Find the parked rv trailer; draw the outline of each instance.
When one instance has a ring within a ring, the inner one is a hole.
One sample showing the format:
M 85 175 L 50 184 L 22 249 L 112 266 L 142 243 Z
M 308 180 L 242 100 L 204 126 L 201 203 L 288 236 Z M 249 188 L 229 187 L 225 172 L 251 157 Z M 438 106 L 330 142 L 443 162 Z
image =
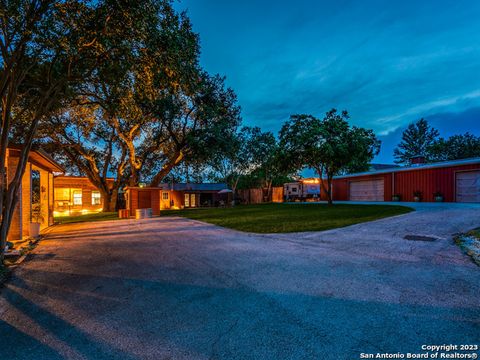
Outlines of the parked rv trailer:
M 284 183 L 284 195 L 285 201 L 305 201 L 310 199 L 317 200 L 320 198 L 320 184 L 318 179 L 303 179 L 296 182 Z

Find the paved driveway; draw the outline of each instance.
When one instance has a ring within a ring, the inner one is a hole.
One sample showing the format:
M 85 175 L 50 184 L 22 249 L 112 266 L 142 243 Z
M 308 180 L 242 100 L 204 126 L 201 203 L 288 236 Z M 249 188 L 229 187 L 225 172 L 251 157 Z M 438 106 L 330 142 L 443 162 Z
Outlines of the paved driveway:
M 480 343 L 480 270 L 452 244 L 451 234 L 480 225 L 480 209 L 464 207 L 436 207 L 397 217 L 321 233 L 270 235 L 245 234 L 186 219 L 170 218 L 101 222 L 56 227 L 35 251 L 31 259 L 18 268 L 10 282 L 0 291 L 0 359 L 139 359 L 358 359 L 361 352 L 420 352 L 421 344 L 457 344 Z M 435 242 L 419 242 L 402 239 L 407 234 L 436 236 Z

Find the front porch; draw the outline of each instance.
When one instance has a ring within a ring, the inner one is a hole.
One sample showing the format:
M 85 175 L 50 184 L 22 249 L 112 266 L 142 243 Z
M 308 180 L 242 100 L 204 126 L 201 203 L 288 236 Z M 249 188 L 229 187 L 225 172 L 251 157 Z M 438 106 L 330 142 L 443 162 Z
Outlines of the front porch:
M 36 235 L 36 230 L 41 230 L 53 224 L 53 199 L 54 193 L 53 189 L 54 177 L 54 172 L 61 172 L 64 170 L 56 163 L 43 151 L 37 150 L 30 154 L 22 180 L 18 202 L 13 215 L 8 237 L 9 241 L 18 240 Z M 7 165 L 7 181 L 14 177 L 18 162 L 18 150 L 13 149 L 9 149 Z

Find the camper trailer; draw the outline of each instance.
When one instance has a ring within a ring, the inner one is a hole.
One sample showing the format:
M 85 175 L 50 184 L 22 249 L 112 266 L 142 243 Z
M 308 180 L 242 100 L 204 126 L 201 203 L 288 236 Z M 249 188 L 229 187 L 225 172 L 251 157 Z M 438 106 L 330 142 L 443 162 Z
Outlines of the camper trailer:
M 284 195 L 285 201 L 295 201 L 320 200 L 320 183 L 319 179 L 313 178 L 306 179 L 302 179 L 296 182 L 284 183 Z

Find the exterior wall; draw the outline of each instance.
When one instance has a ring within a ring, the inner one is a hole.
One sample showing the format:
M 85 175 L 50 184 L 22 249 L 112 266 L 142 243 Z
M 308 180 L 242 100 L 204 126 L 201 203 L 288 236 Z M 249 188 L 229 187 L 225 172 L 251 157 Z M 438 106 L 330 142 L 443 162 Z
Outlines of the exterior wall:
M 475 164 L 471 165 L 452 167 L 427 169 L 423 170 L 399 172 L 395 174 L 395 193 L 402 195 L 402 201 L 413 201 L 413 192 L 418 190 L 422 192 L 423 196 L 422 200 L 427 202 L 434 201 L 433 193 L 438 191 L 443 194 L 445 202 L 456 202 L 455 189 L 455 175 L 457 172 L 469 170 L 476 170 L 480 169 L 480 164 Z
M 129 189 L 125 192 L 126 204 L 126 209 L 130 211 L 130 216 L 138 207 L 138 192 L 134 189 Z
M 201 204 L 202 198 L 208 197 L 210 202 L 210 206 L 216 206 L 218 202 L 222 201 L 227 202 L 228 200 L 228 196 L 226 193 L 225 195 L 219 194 L 215 191 L 187 191 L 165 190 L 161 190 L 160 195 L 160 209 L 181 209 L 185 208 L 185 194 L 195 194 L 195 207 L 203 206 L 202 202 Z M 163 196 L 164 193 L 168 193 L 168 199 L 164 199 Z M 190 207 L 194 207 L 191 204 Z
M 151 193 L 151 198 L 152 214 L 155 215 L 160 215 L 160 190 L 152 190 Z
M 160 203 L 161 189 L 157 188 L 127 188 L 126 195 L 126 204 L 127 208 L 130 212 L 130 216 L 135 216 L 135 212 L 139 207 L 139 191 L 144 191 L 150 193 L 150 199 L 152 211 L 152 215 L 160 215 Z
M 172 208 L 177 208 L 181 209 L 184 208 L 184 196 L 183 192 L 177 191 L 170 191 L 170 199 L 173 200 L 173 204 Z
M 30 227 L 32 207 L 32 199 L 31 195 L 32 187 L 32 181 L 31 174 L 32 170 L 40 172 L 40 187 L 41 191 L 40 198 L 42 212 L 41 223 L 41 230 L 53 224 L 53 214 L 51 210 L 51 205 L 50 196 L 53 192 L 53 188 L 49 179 L 52 175 L 50 171 L 44 169 L 29 161 L 26 166 L 21 185 L 18 202 L 14 212 L 8 236 L 9 240 L 16 240 L 30 236 Z M 18 163 L 18 157 L 9 156 L 7 164 L 7 181 L 10 182 L 14 177 Z
M 72 214 L 84 212 L 93 212 L 102 210 L 104 205 L 104 198 L 100 193 L 100 204 L 95 206 L 92 202 L 92 191 L 99 191 L 96 186 L 92 184 L 88 178 L 84 177 L 64 176 L 54 178 L 54 189 L 78 189 L 82 191 L 82 205 L 73 205 L 71 201 L 69 206 L 67 201 L 63 201 L 60 199 L 54 199 L 54 211 L 61 213 Z M 113 184 L 113 178 L 109 181 Z
M 22 210 L 22 188 L 20 188 L 20 192 L 19 196 L 20 196 L 18 203 L 14 211 L 8 235 L 8 240 L 17 240 L 22 238 L 23 227 Z M 16 168 L 18 163 L 18 158 L 9 156 L 7 166 L 7 184 L 11 181 L 15 175 Z M 23 178 L 22 183 L 23 185 Z
M 21 227 L 21 232 L 22 236 L 29 236 L 30 232 L 31 212 L 32 208 L 31 204 L 32 200 L 31 193 L 31 177 L 32 165 L 28 162 L 22 180 L 21 194 L 19 199 L 22 216 L 21 217 L 22 226 Z
M 48 196 L 48 220 L 50 225 L 54 223 L 54 177 L 52 173 L 48 173 L 48 187 L 49 191 Z
M 480 164 L 471 164 L 469 165 L 453 166 L 441 168 L 429 168 L 416 170 L 402 171 L 380 174 L 374 174 L 363 176 L 355 176 L 333 180 L 333 198 L 340 201 L 349 200 L 349 187 L 350 182 L 364 180 L 384 179 L 385 201 L 391 201 L 394 194 L 401 194 L 401 200 L 409 202 L 414 201 L 413 196 L 413 191 L 421 191 L 423 195 L 422 201 L 433 202 L 434 198 L 433 194 L 438 191 L 442 193 L 445 202 L 455 202 L 455 175 L 457 172 L 480 169 Z M 326 199 L 322 190 L 322 200 Z
M 184 206 L 184 196 L 183 192 L 171 190 L 162 190 L 160 196 L 160 209 L 182 209 Z M 168 195 L 168 199 L 163 199 L 163 194 L 165 193 L 169 194 Z
M 53 188 L 49 188 L 49 172 L 39 168 L 35 166 L 32 166 L 32 170 L 36 170 L 40 172 L 40 183 L 41 191 L 40 198 L 42 209 L 42 215 L 41 224 L 40 228 L 42 229 L 47 227 L 53 223 L 49 222 L 50 217 L 49 210 L 50 206 L 49 199 L 49 192 L 53 192 Z

